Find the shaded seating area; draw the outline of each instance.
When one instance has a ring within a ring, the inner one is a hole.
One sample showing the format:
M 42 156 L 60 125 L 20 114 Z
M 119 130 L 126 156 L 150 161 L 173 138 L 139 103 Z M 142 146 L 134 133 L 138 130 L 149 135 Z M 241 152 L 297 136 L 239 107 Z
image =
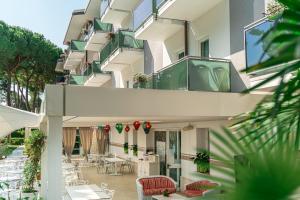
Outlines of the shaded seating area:
M 184 195 L 188 197 L 198 197 L 203 196 L 207 194 L 212 192 L 218 185 L 217 183 L 213 183 L 207 180 L 202 180 L 204 181 L 200 181 L 194 182 L 190 184 L 186 185 L 186 189 L 183 192 Z
M 138 178 L 136 181 L 136 182 L 138 197 L 139 200 L 151 200 L 153 195 L 161 195 L 166 191 L 171 194 L 174 193 L 176 193 L 176 182 L 172 179 L 170 177 L 164 176 L 153 176 L 149 177 L 143 178 Z

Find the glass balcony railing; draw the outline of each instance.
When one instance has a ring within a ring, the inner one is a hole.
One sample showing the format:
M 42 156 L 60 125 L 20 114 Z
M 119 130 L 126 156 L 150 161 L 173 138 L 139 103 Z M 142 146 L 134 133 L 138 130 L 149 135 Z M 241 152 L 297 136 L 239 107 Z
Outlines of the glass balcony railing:
M 110 74 L 110 72 L 103 72 L 100 68 L 100 63 L 99 61 L 95 61 L 91 64 L 90 64 L 83 74 L 83 76 L 89 77 L 90 76 L 93 74 Z
M 70 45 L 69 46 L 68 50 L 75 51 L 84 52 L 86 43 L 85 41 L 72 40 Z
M 121 30 L 111 36 L 111 41 L 104 47 L 100 53 L 100 63 L 102 63 L 108 59 L 110 55 L 112 55 L 117 49 L 122 48 L 139 49 L 143 49 L 144 47 L 143 40 L 139 40 L 135 39 L 134 34 L 134 32 Z
M 136 30 L 140 27 L 141 27 L 143 23 L 153 15 L 156 15 L 158 10 L 167 0 L 142 0 L 140 4 L 134 9 L 133 14 L 133 26 L 134 30 Z
M 100 8 L 100 12 L 101 18 L 103 16 L 106 10 L 110 5 L 110 0 L 101 0 Z
M 231 88 L 230 75 L 230 62 L 226 60 L 208 59 L 204 59 L 196 57 L 185 57 L 176 63 L 169 66 L 148 77 L 147 81 L 143 83 L 135 83 L 134 88 L 158 89 L 165 90 L 177 90 L 200 91 L 230 92 Z
M 106 23 L 101 22 L 101 19 L 97 18 L 96 17 L 93 21 L 93 22 L 89 27 L 87 31 L 87 33 L 84 38 L 84 41 L 88 41 L 89 39 L 92 35 L 94 33 L 99 31 L 100 32 L 108 32 L 106 33 L 112 32 L 113 28 L 112 24 Z
M 84 84 L 86 80 L 86 76 L 78 75 L 69 75 L 68 80 L 68 84 L 75 85 L 84 85 Z

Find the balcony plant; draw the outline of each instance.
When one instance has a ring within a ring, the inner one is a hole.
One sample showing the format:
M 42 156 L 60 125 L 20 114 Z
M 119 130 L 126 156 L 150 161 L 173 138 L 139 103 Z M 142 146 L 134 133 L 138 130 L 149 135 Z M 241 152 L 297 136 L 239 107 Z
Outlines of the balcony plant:
M 134 81 L 134 86 L 135 84 L 137 88 L 144 88 L 146 87 L 147 79 L 148 81 L 147 75 L 140 73 L 136 74 L 135 74 L 133 79 Z
M 128 142 L 124 143 L 123 147 L 124 149 L 124 153 L 127 154 L 128 154 L 128 143 L 126 143 Z
M 201 173 L 208 173 L 209 171 L 209 155 L 207 150 L 200 150 L 196 155 L 195 159 L 194 157 L 194 162 L 197 166 L 197 171 Z
M 138 156 L 138 147 L 135 143 L 132 147 L 133 153 L 134 156 Z
M 40 168 L 41 155 L 44 148 L 45 142 L 45 136 L 43 132 L 39 130 L 33 130 L 30 135 L 25 141 L 25 153 L 27 154 L 28 158 L 28 159 L 25 163 L 24 170 L 24 174 L 22 192 L 22 197 L 25 197 L 34 198 L 36 192 L 35 185 L 37 178 L 37 177 L 41 175 L 39 174 Z

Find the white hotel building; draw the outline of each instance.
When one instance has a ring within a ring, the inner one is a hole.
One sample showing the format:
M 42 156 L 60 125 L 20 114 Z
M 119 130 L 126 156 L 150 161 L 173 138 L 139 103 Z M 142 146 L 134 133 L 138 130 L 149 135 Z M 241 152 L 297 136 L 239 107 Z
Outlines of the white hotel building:
M 61 196 L 56 189 L 60 187 L 61 173 L 62 127 L 94 127 L 110 125 L 109 152 L 126 158 L 123 148 L 125 142 L 130 146 L 137 145 L 139 154 L 135 157 L 130 149 L 129 154 L 136 163 L 137 168 L 136 172 L 139 176 L 138 160 L 149 151 L 159 155 L 160 163 L 159 174 L 172 177 L 180 187 L 199 178 L 193 174 L 197 168 L 193 161 L 199 147 L 212 151 L 216 150 L 209 144 L 214 138 L 210 136 L 210 130 L 217 130 L 232 123 L 229 119 L 239 114 L 252 110 L 263 97 L 261 93 L 245 95 L 239 94 L 245 89 L 265 78 L 267 72 L 260 72 L 250 75 L 239 72 L 247 66 L 258 61 L 257 54 L 262 53 L 259 48 L 252 54 L 255 37 L 251 35 L 251 28 L 259 26 L 264 32 L 266 21 L 252 24 L 264 18 L 267 2 L 263 0 L 90 0 L 86 8 L 82 10 L 74 10 L 63 43 L 69 47 L 57 64 L 56 70 L 69 73 L 65 84 L 49 85 L 46 89 L 43 110 L 44 117 L 41 128 L 47 132 L 47 147 L 43 155 L 42 170 L 42 188 L 47 199 L 55 199 Z M 137 131 L 133 131 L 133 121 L 149 121 L 152 125 L 150 133 L 146 135 L 142 127 Z M 125 126 L 130 125 L 130 133 L 117 133 L 115 123 L 121 123 Z M 134 82 L 135 74 L 147 74 L 147 81 Z M 275 83 L 260 89 L 262 91 L 270 91 Z M 216 172 L 212 168 L 207 176 L 216 176 Z M 211 165 L 219 165 L 212 158 Z M 145 175 L 152 174 L 146 170 Z

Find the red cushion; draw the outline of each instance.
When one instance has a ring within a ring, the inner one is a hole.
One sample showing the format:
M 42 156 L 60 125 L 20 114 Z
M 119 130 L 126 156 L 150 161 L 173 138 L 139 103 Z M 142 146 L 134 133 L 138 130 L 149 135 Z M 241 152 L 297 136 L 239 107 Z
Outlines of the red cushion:
M 202 196 L 203 191 L 195 190 L 186 190 L 182 192 L 184 193 L 183 194 L 187 196 L 188 197 L 193 197 Z
M 139 180 L 139 181 L 143 187 L 143 191 L 145 196 L 159 195 L 163 193 L 166 189 L 170 193 L 175 193 L 176 191 L 176 187 L 174 183 L 170 180 L 168 178 L 162 177 L 154 177 L 152 178 L 144 178 Z
M 146 196 L 159 195 L 161 194 L 161 190 L 159 189 L 145 189 L 144 192 L 145 197 Z

